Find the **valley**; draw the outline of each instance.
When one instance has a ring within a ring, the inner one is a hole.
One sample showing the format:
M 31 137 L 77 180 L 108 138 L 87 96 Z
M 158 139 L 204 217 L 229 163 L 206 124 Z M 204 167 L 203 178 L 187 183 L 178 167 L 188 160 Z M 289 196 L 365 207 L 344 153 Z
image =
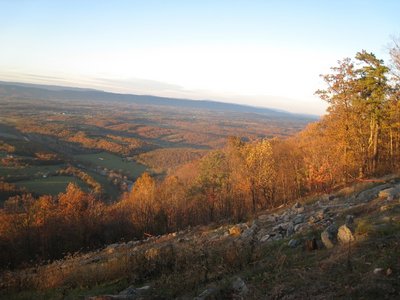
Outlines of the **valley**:
M 246 140 L 289 136 L 302 129 L 307 123 L 316 120 L 312 117 L 228 104 L 174 99 L 164 99 L 153 97 L 121 95 L 95 91 L 10 83 L 0 83 L 0 100 L 2 108 L 0 114 L 0 152 L 1 156 L 0 173 L 0 180 L 15 186 L 15 193 L 0 192 L 0 203 L 4 201 L 11 195 L 17 195 L 22 191 L 28 192 L 38 195 L 50 194 L 55 195 L 64 191 L 70 181 L 89 192 L 97 186 L 96 194 L 106 201 L 114 200 L 131 187 L 136 178 L 146 171 L 156 176 L 163 176 L 184 164 L 204 156 L 208 151 L 222 147 L 226 142 L 228 137 L 239 134 Z M 69 165 L 88 176 L 91 185 L 76 174 L 59 174 Z

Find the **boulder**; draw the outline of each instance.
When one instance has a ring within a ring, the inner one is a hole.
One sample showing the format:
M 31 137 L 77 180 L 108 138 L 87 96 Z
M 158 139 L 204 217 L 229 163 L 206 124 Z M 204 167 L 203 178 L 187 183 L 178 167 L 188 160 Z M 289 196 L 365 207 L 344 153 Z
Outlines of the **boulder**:
M 228 233 L 229 231 L 229 235 L 234 236 L 239 236 L 242 232 L 242 228 L 240 226 L 236 225 L 234 226 L 230 228 L 229 227 Z
M 382 268 L 375 268 L 373 272 L 375 275 L 380 275 L 384 273 L 384 269 Z
M 271 236 L 272 235 L 267 234 L 263 236 L 258 240 L 261 242 L 266 242 Z
M 232 289 L 234 294 L 242 297 L 247 295 L 249 291 L 249 290 L 242 278 L 238 277 L 237 277 L 233 280 L 232 285 Z
M 300 245 L 300 241 L 296 239 L 292 239 L 288 242 L 288 246 L 292 248 L 295 248 Z
M 300 214 L 299 214 L 293 219 L 292 223 L 293 221 L 293 225 L 297 225 L 304 222 L 305 218 L 304 215 Z
M 105 249 L 105 253 L 106 251 L 109 255 L 110 254 L 114 253 L 119 246 L 119 244 L 115 243 L 116 244 L 112 244 L 108 245 Z
M 242 234 L 241 235 L 242 238 L 247 239 L 252 238 L 256 231 L 257 231 L 258 227 L 256 223 L 252 223 L 254 224 L 249 228 L 244 230 Z
M 260 215 L 258 218 L 259 221 L 263 223 L 268 222 L 274 222 L 276 221 L 276 217 L 273 215 L 268 215 L 264 214 L 266 215 Z
M 272 235 L 271 239 L 277 241 L 275 240 L 280 240 L 284 238 L 285 237 L 281 234 L 277 234 L 273 236 Z
M 265 228 L 261 228 L 256 234 L 256 239 L 260 240 L 262 238 L 266 235 L 270 233 L 270 231 L 269 230 Z
M 324 219 L 325 215 L 325 211 L 324 210 L 320 210 L 318 211 L 314 214 L 311 216 L 310 217 L 308 221 L 311 224 L 313 224 L 318 222 Z
M 288 236 L 288 237 L 294 234 L 295 233 L 294 226 L 292 223 L 289 223 L 289 224 L 286 231 L 286 236 Z
M 200 295 L 194 298 L 194 300 L 217 300 L 218 298 L 219 292 L 217 289 L 213 288 L 207 288 L 207 289 L 203 291 Z
M 392 199 L 392 200 L 397 197 L 400 193 L 400 185 L 397 185 L 397 186 L 381 190 L 378 195 L 380 197 L 378 198 L 383 198 Z
M 334 224 L 332 224 L 326 228 L 321 234 L 321 240 L 324 246 L 329 249 L 333 248 L 336 243 L 337 243 L 337 238 L 338 229 L 336 225 Z
M 346 224 L 341 226 L 340 225 L 337 236 L 338 241 L 342 244 L 347 244 L 355 240 L 352 229 L 348 226 Z

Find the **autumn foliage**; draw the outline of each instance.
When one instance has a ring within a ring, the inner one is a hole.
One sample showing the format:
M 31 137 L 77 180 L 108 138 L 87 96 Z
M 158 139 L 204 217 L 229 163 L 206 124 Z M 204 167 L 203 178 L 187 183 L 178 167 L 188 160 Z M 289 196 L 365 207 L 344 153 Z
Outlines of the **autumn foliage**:
M 166 233 L 190 226 L 225 220 L 242 221 L 263 209 L 274 208 L 311 193 L 328 192 L 332 189 L 358 179 L 398 171 L 400 166 L 400 127 L 399 80 L 396 76 L 390 77 L 389 69 L 371 53 L 362 50 L 355 58 L 342 60 L 332 69 L 332 73 L 324 76 L 327 88 L 316 93 L 329 104 L 328 113 L 321 120 L 310 125 L 298 135 L 285 139 L 266 139 L 244 142 L 238 137 L 230 137 L 223 148 L 211 151 L 194 162 L 177 169 L 166 177 L 154 179 L 146 172 L 137 180 L 129 192 L 122 195 L 120 200 L 112 204 L 105 204 L 96 198 L 101 187 L 96 186 L 94 193 L 85 193 L 74 185 L 69 185 L 66 191 L 55 197 L 45 196 L 34 198 L 30 195 L 15 196 L 8 199 L 0 211 L 0 255 L 1 267 L 15 267 L 24 262 L 60 258 L 66 253 L 98 247 L 108 243 Z M 117 152 L 124 153 L 123 144 L 130 144 L 129 151 L 141 146 L 136 140 L 116 138 L 109 134 L 109 141 L 96 146 L 105 149 L 117 147 L 111 143 L 118 142 Z M 91 144 L 94 140 L 78 132 L 73 138 L 75 142 Z M 72 168 L 64 170 L 67 174 L 79 172 Z M 398 55 L 400 49 L 396 48 L 392 52 Z

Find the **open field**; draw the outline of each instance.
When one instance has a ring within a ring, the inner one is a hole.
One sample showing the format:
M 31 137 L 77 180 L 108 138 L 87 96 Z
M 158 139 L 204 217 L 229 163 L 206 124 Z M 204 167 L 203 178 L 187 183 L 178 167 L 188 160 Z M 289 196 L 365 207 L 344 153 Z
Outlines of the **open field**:
M 89 190 L 88 186 L 81 180 L 71 176 L 54 176 L 52 177 L 35 179 L 23 181 L 19 181 L 15 183 L 17 186 L 24 187 L 29 192 L 37 194 L 45 194 L 56 195 L 62 192 L 64 192 L 68 184 L 72 182 L 77 184 L 81 188 L 86 191 Z
M 74 158 L 80 162 L 84 164 L 89 164 L 96 167 L 97 166 L 111 170 L 120 171 L 126 175 L 131 178 L 136 178 L 142 174 L 146 169 L 144 165 L 137 163 L 133 161 L 129 161 L 118 156 L 105 152 L 99 152 L 101 153 L 75 155 Z
M 50 173 L 54 173 L 59 169 L 63 167 L 63 165 L 34 165 L 23 167 L 14 167 L 2 166 L 0 163 L 0 177 L 4 177 L 6 179 L 11 177 L 15 178 L 16 177 L 32 177 L 45 175 Z

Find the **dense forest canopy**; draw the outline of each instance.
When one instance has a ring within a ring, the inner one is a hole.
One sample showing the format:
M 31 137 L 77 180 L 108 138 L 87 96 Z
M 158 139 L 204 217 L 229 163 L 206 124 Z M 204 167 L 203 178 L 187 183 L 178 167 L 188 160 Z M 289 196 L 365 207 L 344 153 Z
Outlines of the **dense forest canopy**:
M 224 220 L 245 220 L 261 209 L 274 208 L 313 193 L 322 193 L 356 180 L 398 171 L 400 166 L 400 46 L 395 43 L 390 52 L 394 63 L 389 67 L 372 53 L 363 50 L 357 53 L 353 59 L 345 58 L 332 68 L 331 73 L 323 76 L 326 86 L 316 92 L 329 105 L 326 115 L 320 120 L 307 126 L 305 130 L 289 138 L 256 139 L 251 141 L 244 141 L 239 137 L 229 137 L 225 146 L 198 157 L 187 165 L 176 169 L 163 178 L 154 178 L 147 173 L 138 178 L 130 191 L 125 192 L 116 203 L 105 204 L 97 199 L 96 193 L 83 191 L 76 185 L 70 184 L 65 192 L 55 196 L 36 197 L 26 194 L 10 197 L 0 212 L 0 260 L 3 267 L 14 267 L 33 259 L 38 260 L 61 258 L 65 253 L 102 246 L 106 243 L 175 231 L 190 226 Z M 91 143 L 94 141 L 77 132 L 75 138 L 81 143 Z M 141 142 L 135 140 L 139 147 L 144 147 Z M 9 145 L 1 144 L 2 148 L 9 149 Z M 4 189 L 12 189 L 10 185 L 4 185 Z M 71 168 L 65 172 L 76 172 Z M 113 147 L 108 144 L 102 148 Z

